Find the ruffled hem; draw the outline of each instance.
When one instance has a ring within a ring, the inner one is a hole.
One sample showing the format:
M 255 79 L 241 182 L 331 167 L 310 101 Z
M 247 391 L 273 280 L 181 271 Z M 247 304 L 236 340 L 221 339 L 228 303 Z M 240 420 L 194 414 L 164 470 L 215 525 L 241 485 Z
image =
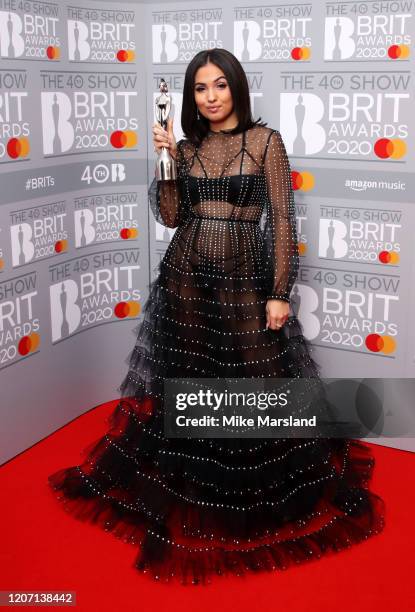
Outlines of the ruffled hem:
M 333 552 L 338 552 L 381 532 L 384 526 L 384 501 L 368 489 L 368 483 L 373 473 L 374 461 L 370 448 L 358 440 L 347 440 L 341 479 L 332 495 L 322 496 L 315 508 L 307 515 L 302 511 L 301 518 L 284 524 L 274 533 L 266 529 L 260 538 L 244 538 L 234 539 L 232 544 L 222 544 L 219 537 L 209 540 L 197 539 L 199 546 L 195 546 L 195 539 L 173 534 L 182 518 L 181 513 L 170 508 L 170 524 L 165 521 L 161 502 L 159 508 L 152 504 L 151 515 L 144 501 L 130 507 L 124 503 L 120 504 L 116 494 L 110 495 L 87 482 L 89 477 L 78 466 L 60 470 L 49 477 L 49 484 L 66 510 L 78 520 L 91 522 L 125 542 L 141 548 L 134 562 L 135 568 L 157 580 L 165 581 L 178 580 L 183 584 L 201 584 L 210 583 L 213 577 L 230 574 L 241 576 L 250 572 L 283 570 L 293 565 L 319 558 Z M 83 452 L 92 452 L 90 447 Z
M 246 376 L 248 371 L 253 379 L 260 376 L 319 377 L 319 366 L 311 356 L 312 346 L 305 337 L 299 320 L 293 314 L 280 331 L 261 330 L 257 320 L 265 315 L 257 299 L 263 296 L 251 282 L 206 278 L 207 286 L 189 294 L 187 280 L 159 265 L 157 279 L 151 283 L 149 297 L 143 310 L 143 319 L 132 332 L 136 338 L 136 344 L 126 360 L 129 370 L 119 388 L 122 398 L 108 421 L 112 425 L 107 434 L 84 449 L 84 464 L 60 470 L 49 476 L 49 483 L 67 511 L 80 520 L 91 522 L 140 549 L 134 563 L 135 568 L 163 581 L 178 580 L 184 584 L 201 584 L 209 582 L 216 576 L 282 569 L 350 546 L 380 532 L 384 524 L 384 504 L 380 497 L 367 489 L 374 463 L 370 448 L 360 441 L 335 439 L 302 440 L 298 439 L 216 439 L 168 439 L 163 436 L 163 382 L 165 378 Z M 247 302 L 242 310 L 247 318 L 235 317 L 235 296 L 243 295 Z M 197 315 L 190 326 L 185 309 L 186 299 L 195 302 Z

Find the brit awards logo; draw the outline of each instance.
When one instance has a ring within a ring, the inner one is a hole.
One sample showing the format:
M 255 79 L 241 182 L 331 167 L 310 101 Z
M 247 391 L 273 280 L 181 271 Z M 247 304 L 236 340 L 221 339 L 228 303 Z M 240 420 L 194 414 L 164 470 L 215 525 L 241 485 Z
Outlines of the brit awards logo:
M 309 60 L 311 56 L 312 40 L 311 34 L 312 28 L 312 6 L 309 2 L 282 6 L 235 7 L 234 12 L 234 53 L 241 62 L 258 61 L 283 62 L 288 60 L 301 61 Z
M 113 62 L 130 63 L 134 61 L 136 45 L 135 40 L 135 12 L 131 10 L 118 9 L 114 10 L 94 10 L 73 6 L 67 8 L 68 56 L 70 61 L 74 62 L 115 63 Z
M 29 121 L 29 96 L 27 80 L 27 70 L 0 69 L 0 163 L 10 162 L 11 160 L 20 161 L 29 159 L 31 128 Z
M 59 18 L 59 5 L 50 3 L 42 4 L 41 12 L 36 3 L 26 2 L 9 2 L 14 5 L 14 10 L 0 11 L 0 56 L 4 58 L 31 60 L 58 60 L 61 55 L 61 38 L 58 33 Z M 19 10 L 24 5 L 25 12 Z
M 406 161 L 407 147 L 406 142 L 409 135 L 410 100 L 411 75 L 403 71 L 396 71 L 392 74 L 383 72 L 361 71 L 352 71 L 342 74 L 337 72 L 297 74 L 293 72 L 281 74 L 280 115 L 281 132 L 287 147 L 288 153 L 299 156 L 314 156 L 325 160 L 329 156 L 335 159 L 352 159 L 358 161 L 372 159 L 393 161 L 398 160 Z
M 39 331 L 40 327 L 38 298 L 39 294 L 37 274 L 32 272 L 0 282 L 0 370 L 38 352 L 41 338 Z
M 400 237 L 402 230 L 403 213 L 401 211 L 373 209 L 361 207 L 336 206 L 321 205 L 320 209 L 319 232 L 319 258 L 325 258 L 329 260 L 342 260 L 360 263 L 392 267 L 398 267 L 400 260 L 401 244 Z
M 329 61 L 343 61 L 352 60 L 367 62 L 378 62 L 402 60 L 408 60 L 412 43 L 411 30 L 413 26 L 413 0 L 387 0 L 383 2 L 348 2 L 326 3 L 324 50 L 324 60 Z
M 51 334 L 53 343 L 64 340 L 74 334 L 82 332 L 105 323 L 110 323 L 127 318 L 135 318 L 139 315 L 141 308 L 137 274 L 140 268 L 138 249 L 108 251 L 87 255 L 59 264 L 50 266 L 50 290 Z
M 55 256 L 66 251 L 68 247 L 66 201 L 58 201 L 48 204 L 35 206 L 19 210 L 15 210 L 10 213 L 10 232 L 12 263 L 13 267 L 20 266 L 39 260 Z
M 138 222 L 137 218 L 138 206 L 138 192 L 129 192 L 125 193 L 113 193 L 75 198 L 74 222 L 75 230 L 75 248 L 81 248 L 100 243 L 105 243 L 129 240 L 136 240 L 138 235 Z
M 42 84 L 41 103 L 43 146 L 43 156 L 79 153 L 93 153 L 97 151 L 112 151 L 116 149 L 126 149 L 135 150 L 137 143 L 138 113 L 137 104 L 138 96 L 136 75 L 107 72 L 103 74 L 85 72 L 81 73 L 73 72 L 57 73 L 41 72 Z
M 399 293 L 400 285 L 400 278 L 393 274 L 379 274 L 361 271 L 357 272 L 337 270 L 328 267 L 322 268 L 303 265 L 301 269 L 301 282 L 295 285 L 292 292 L 293 309 L 303 324 L 306 337 L 319 347 L 340 348 L 345 351 L 364 354 L 375 354 L 381 357 L 395 358 L 398 349 L 399 321 L 402 316 Z
M 222 9 L 201 9 L 196 10 L 192 9 L 185 9 L 170 11 L 164 11 L 153 13 L 152 37 L 152 47 L 153 63 L 167 64 L 171 62 L 187 64 L 199 51 L 215 47 L 222 48 L 223 44 L 222 31 L 223 27 L 222 14 Z
M 303 257 L 307 254 L 308 250 L 308 205 L 306 204 L 299 204 L 295 203 L 296 219 L 296 229 L 297 235 L 298 249 L 299 255 Z
M 320 321 L 318 315 L 319 300 L 317 292 L 312 287 L 297 281 L 293 287 L 290 297 L 292 311 L 300 320 L 304 330 L 304 334 L 307 339 L 314 341 L 318 336 L 320 332 Z

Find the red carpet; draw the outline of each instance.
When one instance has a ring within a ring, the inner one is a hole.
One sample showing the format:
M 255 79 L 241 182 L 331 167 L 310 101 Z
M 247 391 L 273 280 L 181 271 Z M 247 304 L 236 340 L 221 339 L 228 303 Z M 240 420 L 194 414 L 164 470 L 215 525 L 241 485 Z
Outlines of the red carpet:
M 229 610 L 244 612 L 250 610 L 294 612 L 301 611 L 369 612 L 381 609 L 399 608 L 405 610 L 415 609 L 415 589 L 413 575 L 413 558 L 415 547 L 414 513 L 415 503 L 415 454 L 379 446 L 373 446 L 376 464 L 371 488 L 386 501 L 386 526 L 383 532 L 354 547 L 287 570 L 243 577 L 218 578 L 209 586 L 187 586 L 158 584 L 131 567 L 137 550 L 96 526 L 78 521 L 64 511 L 47 484 L 47 475 L 60 468 L 80 463 L 82 449 L 108 429 L 105 420 L 116 405 L 112 402 L 90 411 L 12 460 L 0 468 L 0 489 L 2 493 L 0 557 L 0 590 L 71 590 L 77 593 L 77 610 L 88 612 L 101 611 L 201 611 Z

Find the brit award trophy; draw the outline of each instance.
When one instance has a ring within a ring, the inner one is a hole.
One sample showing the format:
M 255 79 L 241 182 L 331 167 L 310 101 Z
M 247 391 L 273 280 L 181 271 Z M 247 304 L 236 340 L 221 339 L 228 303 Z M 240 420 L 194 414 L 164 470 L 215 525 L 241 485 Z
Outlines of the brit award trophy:
M 157 180 L 165 180 L 176 179 L 177 175 L 176 161 L 171 156 L 168 149 L 163 146 L 156 161 L 156 176 Z M 160 95 L 156 98 L 155 103 L 156 118 L 158 122 L 163 128 L 167 130 L 167 125 L 171 104 L 171 98 L 168 92 L 167 84 L 164 79 L 161 79 L 160 84 Z

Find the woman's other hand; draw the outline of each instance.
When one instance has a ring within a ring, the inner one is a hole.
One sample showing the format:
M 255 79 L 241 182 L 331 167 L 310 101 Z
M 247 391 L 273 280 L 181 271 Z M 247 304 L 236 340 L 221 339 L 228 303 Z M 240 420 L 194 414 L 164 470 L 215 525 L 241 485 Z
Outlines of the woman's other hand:
M 266 306 L 266 321 L 267 319 L 266 328 L 273 330 L 278 330 L 284 325 L 288 318 L 289 314 L 289 303 L 283 300 L 273 299 L 267 301 Z

